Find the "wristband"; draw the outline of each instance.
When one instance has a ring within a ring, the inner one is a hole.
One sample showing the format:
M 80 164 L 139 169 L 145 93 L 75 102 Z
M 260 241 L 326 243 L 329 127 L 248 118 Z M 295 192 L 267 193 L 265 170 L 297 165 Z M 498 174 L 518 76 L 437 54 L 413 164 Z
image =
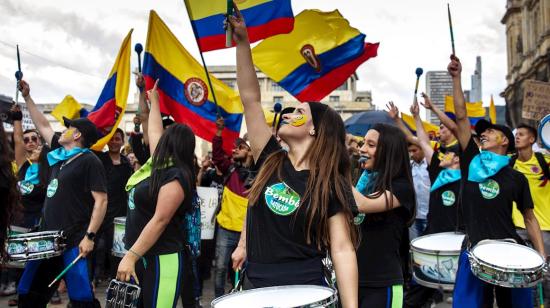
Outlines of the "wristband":
M 145 269 L 146 267 L 147 269 L 147 263 L 146 259 L 142 256 L 141 256 L 131 249 L 128 249 L 128 251 L 137 257 L 138 257 L 138 260 L 141 259 Z
M 23 117 L 23 115 L 21 111 L 12 111 L 11 114 L 12 120 L 15 121 L 21 121 Z

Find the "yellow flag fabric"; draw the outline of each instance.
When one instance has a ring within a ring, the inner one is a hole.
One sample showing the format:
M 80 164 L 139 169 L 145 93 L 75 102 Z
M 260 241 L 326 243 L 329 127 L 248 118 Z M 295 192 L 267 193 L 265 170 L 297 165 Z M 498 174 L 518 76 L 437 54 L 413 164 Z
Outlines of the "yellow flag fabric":
M 402 114 L 402 119 L 408 127 L 408 128 L 414 132 L 416 132 L 416 123 L 413 117 L 413 116 L 403 113 Z M 423 126 L 424 130 L 428 133 L 431 132 L 436 134 L 437 136 L 439 133 L 439 127 L 435 125 L 428 122 L 422 121 Z
M 107 129 L 107 134 L 98 140 L 90 149 L 100 152 L 113 136 L 123 117 L 126 108 L 129 90 L 130 78 L 130 60 L 132 47 L 131 42 L 132 28 L 123 41 L 105 87 L 98 101 L 96 108 L 101 104 L 100 109 L 94 109 L 98 118 L 103 115 L 103 112 L 113 114 L 115 121 L 114 126 L 102 129 Z M 87 117 L 98 126 L 100 126 L 93 119 L 94 111 Z M 106 111 L 114 104 L 114 114 Z M 113 84 L 114 80 L 114 93 L 112 92 Z
M 55 118 L 61 123 L 63 123 L 63 117 L 65 117 L 72 120 L 80 117 L 80 110 L 82 109 L 82 105 L 73 97 L 70 95 L 68 95 L 52 110 L 51 115 Z
M 482 105 L 482 101 L 478 101 L 480 102 L 468 102 L 466 103 L 467 113 L 468 117 L 473 118 L 485 117 L 486 113 L 485 109 Z M 445 99 L 445 106 L 444 110 L 446 113 L 450 113 L 455 114 L 454 105 L 454 101 L 452 96 L 446 96 Z
M 492 124 L 496 124 L 496 119 L 497 115 L 496 114 L 496 108 L 494 102 L 493 97 L 491 94 L 491 98 L 489 110 L 489 114 L 490 120 Z

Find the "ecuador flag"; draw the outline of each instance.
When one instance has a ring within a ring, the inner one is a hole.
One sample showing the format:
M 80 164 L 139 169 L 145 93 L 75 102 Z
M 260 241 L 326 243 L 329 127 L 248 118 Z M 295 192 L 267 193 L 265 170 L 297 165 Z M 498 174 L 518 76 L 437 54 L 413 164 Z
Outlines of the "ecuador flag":
M 147 89 L 152 88 L 156 79 L 159 79 L 160 108 L 162 113 L 170 114 L 176 122 L 188 124 L 197 136 L 209 141 L 214 137 L 216 130 L 217 107 L 214 101 L 212 89 L 208 84 L 207 77 L 203 67 L 193 58 L 177 39 L 166 25 L 155 12 L 150 11 L 148 31 L 144 57 L 143 73 Z M 222 134 L 224 141 L 224 150 L 230 154 L 234 140 L 239 136 L 242 120 L 243 107 L 239 97 L 235 91 L 214 77 L 210 76 L 221 116 L 225 119 L 225 128 Z
M 294 28 L 291 33 L 268 38 L 255 47 L 252 52 L 254 64 L 275 82 L 302 102 L 309 101 L 319 101 L 347 80 L 363 62 L 377 55 L 378 44 L 365 43 L 365 35 L 350 26 L 348 21 L 336 10 L 332 12 L 324 12 L 316 10 L 305 10 L 296 16 Z
M 88 117 L 96 126 L 103 136 L 90 148 L 96 151 L 101 151 L 111 138 L 119 124 L 124 114 L 126 108 L 130 79 L 131 34 L 133 30 L 130 30 L 122 44 L 115 62 L 100 96 L 93 110 L 89 113 Z
M 470 123 L 472 127 L 481 119 L 485 119 L 486 111 L 482 105 L 482 101 L 477 102 L 466 102 L 467 115 L 469 119 Z M 445 102 L 444 111 L 448 117 L 454 120 L 456 118 L 455 114 L 454 105 L 454 101 L 452 96 L 445 96 Z
M 250 42 L 254 42 L 277 34 L 288 33 L 292 30 L 294 22 L 294 15 L 292 9 L 290 0 L 235 0 L 246 22 Z M 186 5 L 200 50 L 204 52 L 213 50 L 226 48 L 224 24 L 228 1 L 226 0 L 184 0 Z

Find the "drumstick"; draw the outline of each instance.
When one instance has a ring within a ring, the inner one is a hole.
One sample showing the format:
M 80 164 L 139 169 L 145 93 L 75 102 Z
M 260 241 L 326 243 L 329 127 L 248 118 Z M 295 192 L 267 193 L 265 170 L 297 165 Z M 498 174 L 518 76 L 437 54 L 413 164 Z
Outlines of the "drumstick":
M 81 254 L 80 254 L 62 271 L 48 286 L 49 288 L 61 278 L 77 261 L 81 259 L 83 255 Z
M 540 308 L 544 308 L 544 302 L 543 289 L 542 282 L 538 284 L 539 298 Z

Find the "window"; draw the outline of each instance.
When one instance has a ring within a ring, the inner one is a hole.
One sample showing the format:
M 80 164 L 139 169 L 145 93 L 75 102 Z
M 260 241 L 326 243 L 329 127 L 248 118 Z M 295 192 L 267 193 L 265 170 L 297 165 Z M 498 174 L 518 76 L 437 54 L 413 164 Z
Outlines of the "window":
M 283 102 L 283 96 L 274 96 L 273 98 L 273 102 L 275 103 L 279 103 L 282 104 Z
M 282 87 L 275 82 L 272 81 L 271 86 L 271 90 L 274 92 L 282 92 L 285 90 Z
M 348 90 L 348 84 L 346 80 L 342 85 L 337 88 L 336 87 L 336 91 L 344 91 Z
M 338 102 L 340 101 L 340 97 L 338 96 L 330 96 L 329 98 L 329 102 Z
M 221 81 L 231 88 L 234 89 L 235 89 L 235 87 L 236 81 L 232 79 L 222 79 Z

